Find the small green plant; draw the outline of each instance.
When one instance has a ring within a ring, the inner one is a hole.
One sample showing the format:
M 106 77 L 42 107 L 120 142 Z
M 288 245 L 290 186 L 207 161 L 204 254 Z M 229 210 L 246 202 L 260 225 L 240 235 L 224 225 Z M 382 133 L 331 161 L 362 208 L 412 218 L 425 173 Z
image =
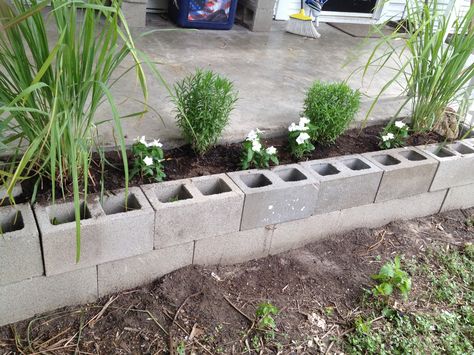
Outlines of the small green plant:
M 311 123 L 315 128 L 310 132 L 312 142 L 330 143 L 334 142 L 344 131 L 355 115 L 358 111 L 360 106 L 360 94 L 358 90 L 353 90 L 345 83 L 327 83 L 316 81 L 310 88 L 307 93 L 304 103 L 304 116 L 309 118 Z
M 399 256 L 396 256 L 393 262 L 388 262 L 384 265 L 383 265 L 378 274 L 371 276 L 380 283 L 372 289 L 373 296 L 382 296 L 386 297 L 391 296 L 395 288 L 397 288 L 406 300 L 411 289 L 411 279 L 407 273 L 407 272 L 401 269 L 401 261 Z
M 243 148 L 242 156 L 241 161 L 241 165 L 243 170 L 249 169 L 250 167 L 261 168 L 269 168 L 271 162 L 272 163 L 278 166 L 279 162 L 277 155 L 277 150 L 275 147 L 271 146 L 267 148 L 263 147 L 261 140 L 261 134 L 264 133 L 257 128 L 254 132 L 254 130 L 250 131 L 246 139 L 242 144 Z
M 297 158 L 301 158 L 306 155 L 312 152 L 315 148 L 310 139 L 315 129 L 315 126 L 311 124 L 309 119 L 305 117 L 301 117 L 297 126 L 294 122 L 288 127 L 289 135 L 288 133 L 288 139 L 290 148 L 290 152 L 293 156 Z
M 379 142 L 379 147 L 383 149 L 388 149 L 393 148 L 400 147 L 404 145 L 409 135 L 409 127 L 402 121 L 396 121 L 388 124 L 380 135 Z
M 162 148 L 162 144 L 158 140 L 154 140 L 148 144 L 144 136 L 141 137 L 136 139 L 136 143 L 132 146 L 133 162 L 133 167 L 130 175 L 130 179 L 139 173 L 143 178 L 144 176 L 152 178 L 156 181 L 162 181 L 166 177 L 162 163 L 164 160 L 164 154 Z
M 197 70 L 195 74 L 188 76 L 176 84 L 175 83 L 173 100 L 176 106 L 177 114 L 176 119 L 184 138 L 192 147 L 197 154 L 202 155 L 208 151 L 217 141 L 229 121 L 229 116 L 234 107 L 237 100 L 237 93 L 234 89 L 232 82 L 225 78 L 211 71 L 207 71 Z

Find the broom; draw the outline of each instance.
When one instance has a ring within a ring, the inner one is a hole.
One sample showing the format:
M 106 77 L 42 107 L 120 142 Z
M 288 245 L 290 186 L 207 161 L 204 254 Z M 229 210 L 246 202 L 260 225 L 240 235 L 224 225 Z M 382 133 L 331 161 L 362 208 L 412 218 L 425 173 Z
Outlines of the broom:
M 318 38 L 321 36 L 313 25 L 311 17 L 305 15 L 303 0 L 301 0 L 301 8 L 299 13 L 291 15 L 286 28 L 287 32 L 298 35 L 313 38 Z

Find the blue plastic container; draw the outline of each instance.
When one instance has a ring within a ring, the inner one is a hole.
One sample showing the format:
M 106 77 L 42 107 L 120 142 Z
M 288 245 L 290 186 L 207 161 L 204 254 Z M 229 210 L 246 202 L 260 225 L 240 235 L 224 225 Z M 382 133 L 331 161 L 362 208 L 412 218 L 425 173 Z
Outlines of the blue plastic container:
M 228 30 L 231 29 L 234 23 L 237 4 L 237 0 L 176 0 L 179 7 L 176 7 L 175 0 L 170 0 L 169 5 L 169 16 L 179 27 L 206 29 Z

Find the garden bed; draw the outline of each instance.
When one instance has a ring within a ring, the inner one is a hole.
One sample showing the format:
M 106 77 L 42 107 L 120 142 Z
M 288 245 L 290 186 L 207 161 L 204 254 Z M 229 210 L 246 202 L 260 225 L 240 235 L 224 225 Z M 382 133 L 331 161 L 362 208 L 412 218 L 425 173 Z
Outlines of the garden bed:
M 203 354 L 259 353 L 257 346 L 265 353 L 334 353 L 344 352 L 381 353 L 380 344 L 385 344 L 385 351 L 424 353 L 471 352 L 474 345 L 467 312 L 472 305 L 472 285 L 465 285 L 459 275 L 463 272 L 472 279 L 468 259 L 464 259 L 464 245 L 474 242 L 474 209 L 462 211 L 458 210 L 429 217 L 397 222 L 375 229 L 360 229 L 317 242 L 300 249 L 233 266 L 190 266 L 170 274 L 147 286 L 107 297 L 86 306 L 61 309 L 11 326 L 0 328 L 0 348 L 6 351 L 28 353 L 45 352 L 59 354 L 74 352 L 99 354 L 126 353 L 156 354 L 167 353 L 171 347 L 174 354 L 192 353 Z M 364 303 L 364 289 L 370 289 L 375 283 L 369 278 L 396 255 L 403 255 L 402 267 L 413 277 L 413 289 L 407 302 L 397 296 L 385 303 L 368 296 Z M 252 331 L 245 336 L 251 324 L 239 311 L 253 319 L 258 304 L 268 302 L 280 308 L 280 313 L 274 317 L 276 322 L 275 339 L 266 339 L 263 334 Z M 457 270 L 447 270 L 442 256 L 459 255 Z M 371 331 L 363 335 L 357 326 L 359 319 L 371 325 Z M 449 314 L 456 316 L 447 326 L 440 319 Z M 442 284 L 435 282 L 448 274 L 450 283 Z M 436 331 L 422 329 L 425 324 L 436 326 Z M 393 319 L 387 311 L 395 312 L 399 318 Z

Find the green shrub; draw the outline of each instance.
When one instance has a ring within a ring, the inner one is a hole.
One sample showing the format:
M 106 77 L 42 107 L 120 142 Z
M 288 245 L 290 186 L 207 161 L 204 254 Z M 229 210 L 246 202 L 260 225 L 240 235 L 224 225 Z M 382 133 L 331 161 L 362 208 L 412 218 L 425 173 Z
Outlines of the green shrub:
M 186 141 L 191 144 L 195 152 L 201 155 L 207 152 L 217 141 L 229 121 L 229 116 L 234 107 L 237 100 L 237 92 L 234 90 L 232 82 L 211 71 L 207 71 L 197 70 L 195 74 L 188 76 L 174 86 L 175 96 L 173 99 L 176 105 L 177 113 L 176 119 Z
M 311 139 L 321 143 L 330 143 L 335 141 L 344 131 L 359 109 L 360 105 L 360 93 L 356 90 L 352 90 L 346 83 L 327 83 L 316 81 L 307 92 L 304 104 L 304 115 L 310 119 L 311 124 L 315 126 Z

